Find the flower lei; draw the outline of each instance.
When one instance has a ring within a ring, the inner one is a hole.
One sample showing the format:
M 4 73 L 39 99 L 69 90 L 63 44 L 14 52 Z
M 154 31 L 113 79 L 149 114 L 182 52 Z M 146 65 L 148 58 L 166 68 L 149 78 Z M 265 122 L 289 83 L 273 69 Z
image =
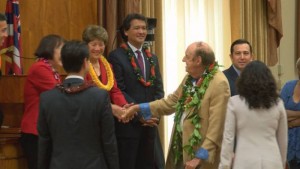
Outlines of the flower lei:
M 95 71 L 91 63 L 89 63 L 90 68 L 89 70 L 89 74 L 90 74 L 93 81 L 97 86 L 99 88 L 106 89 L 104 90 L 110 91 L 114 84 L 114 80 L 112 71 L 110 66 L 106 59 L 105 60 L 104 56 L 101 56 L 100 59 L 102 62 L 106 71 L 107 75 L 107 77 L 108 81 L 106 85 L 105 85 L 101 82 L 97 76 Z
M 147 87 L 152 86 L 154 85 L 154 81 L 156 77 L 155 74 L 155 64 L 153 60 L 152 55 L 147 45 L 143 46 L 143 48 L 146 54 L 148 60 L 150 64 L 150 77 L 149 81 L 145 81 L 144 77 L 142 75 L 140 68 L 139 69 L 135 60 L 135 56 L 132 50 L 128 48 L 128 47 L 125 43 L 121 44 L 121 48 L 123 48 L 128 56 L 130 62 L 134 70 L 135 75 L 136 75 L 138 80 L 145 86 Z
M 43 62 L 52 70 L 54 77 L 58 82 L 59 83 L 61 83 L 60 75 L 59 74 L 56 70 L 51 64 L 50 62 L 49 64 L 49 60 L 44 58 L 39 58 L 38 61 L 42 61 Z
M 175 129 L 174 138 L 172 144 L 172 148 L 175 154 L 175 164 L 182 158 L 182 148 L 189 155 L 193 158 L 195 157 L 195 153 L 193 148 L 201 143 L 202 137 L 199 131 L 201 127 L 200 121 L 201 117 L 199 116 L 198 111 L 201 107 L 201 103 L 204 96 L 209 85 L 209 83 L 213 78 L 214 74 L 218 71 L 219 66 L 217 61 L 206 68 L 205 71 L 197 82 L 195 87 L 193 84 L 193 78 L 189 75 L 183 87 L 182 95 L 178 101 L 176 105 L 176 111 L 174 121 L 175 125 Z M 183 146 L 182 143 L 182 127 L 180 123 L 184 111 L 185 111 L 190 109 L 194 112 L 186 118 L 191 119 L 191 123 L 195 126 L 192 134 L 189 139 L 188 144 Z

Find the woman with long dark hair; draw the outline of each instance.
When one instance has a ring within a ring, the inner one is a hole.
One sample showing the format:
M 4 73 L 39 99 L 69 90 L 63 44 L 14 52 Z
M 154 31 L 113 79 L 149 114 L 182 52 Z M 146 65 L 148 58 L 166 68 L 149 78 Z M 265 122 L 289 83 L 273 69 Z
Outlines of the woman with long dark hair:
M 263 63 L 259 61 L 253 61 L 246 66 L 237 82 L 237 87 L 239 95 L 234 96 L 230 98 L 228 104 L 224 131 L 219 169 L 228 169 L 232 167 L 234 169 L 283 169 L 286 161 L 287 143 L 287 118 L 283 103 L 278 94 L 275 80 L 269 68 Z M 234 151 L 234 145 L 236 146 Z

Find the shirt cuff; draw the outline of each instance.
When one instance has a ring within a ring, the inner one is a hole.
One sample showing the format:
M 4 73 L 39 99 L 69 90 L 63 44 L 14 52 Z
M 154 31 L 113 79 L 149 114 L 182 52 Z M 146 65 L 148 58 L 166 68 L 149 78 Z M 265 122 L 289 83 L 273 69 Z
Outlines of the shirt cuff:
M 145 120 L 147 120 L 151 118 L 152 116 L 149 103 L 141 103 L 143 104 L 139 104 L 140 110 L 140 112 L 139 112 Z
M 201 148 L 196 152 L 196 156 L 195 154 L 196 158 L 198 158 L 203 160 L 207 160 L 209 155 L 207 150 L 203 148 Z

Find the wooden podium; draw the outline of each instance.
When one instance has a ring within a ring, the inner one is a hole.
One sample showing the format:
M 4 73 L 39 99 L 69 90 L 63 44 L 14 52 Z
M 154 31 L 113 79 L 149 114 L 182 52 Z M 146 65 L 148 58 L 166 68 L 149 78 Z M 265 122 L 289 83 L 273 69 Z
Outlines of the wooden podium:
M 20 134 L 21 130 L 20 129 L 21 120 L 23 112 L 24 94 L 24 87 L 26 76 L 0 76 L 0 107 L 4 115 L 3 123 L 0 129 L 0 169 L 27 169 L 26 161 L 21 150 L 20 143 L 19 144 Z

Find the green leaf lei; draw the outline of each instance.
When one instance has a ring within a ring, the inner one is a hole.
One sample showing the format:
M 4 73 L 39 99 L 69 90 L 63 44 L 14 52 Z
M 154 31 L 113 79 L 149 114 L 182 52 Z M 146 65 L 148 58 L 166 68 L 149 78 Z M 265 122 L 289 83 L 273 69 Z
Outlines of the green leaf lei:
M 214 75 L 218 70 L 219 66 L 217 62 L 208 66 L 207 66 L 203 74 L 197 82 L 195 87 L 192 82 L 193 78 L 189 75 L 183 87 L 182 95 L 175 106 L 176 110 L 174 121 L 175 125 L 175 129 L 174 138 L 172 143 L 172 147 L 174 151 L 175 155 L 175 164 L 182 158 L 182 148 L 189 155 L 193 158 L 195 157 L 195 153 L 193 148 L 201 143 L 202 137 L 199 131 L 201 127 L 200 121 L 201 117 L 199 116 L 198 111 L 200 109 L 202 100 L 211 80 L 212 80 Z M 194 130 L 192 134 L 189 139 L 189 144 L 182 146 L 182 127 L 180 123 L 183 113 L 189 109 L 194 112 L 186 118 L 191 119 L 191 122 L 194 126 Z

